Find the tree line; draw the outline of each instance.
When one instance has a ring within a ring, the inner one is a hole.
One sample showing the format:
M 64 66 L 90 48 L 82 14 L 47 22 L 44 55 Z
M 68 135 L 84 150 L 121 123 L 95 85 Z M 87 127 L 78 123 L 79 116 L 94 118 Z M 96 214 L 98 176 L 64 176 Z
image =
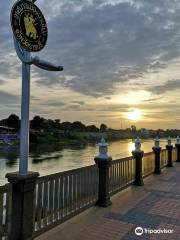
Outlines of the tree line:
M 60 119 L 51 120 L 53 119 L 47 119 L 43 117 L 38 116 L 34 116 L 32 120 L 30 120 L 30 129 L 32 129 L 38 131 L 45 130 L 43 131 L 51 132 L 55 130 L 69 131 L 84 132 L 103 132 L 108 130 L 108 128 L 106 124 L 102 123 L 99 128 L 97 126 L 93 125 L 86 125 L 79 121 L 72 122 L 72 123 L 67 121 L 63 122 L 62 123 Z M 13 128 L 17 131 L 19 131 L 20 127 L 20 118 L 15 114 L 11 114 L 8 118 L 0 120 L 0 125 L 2 126 L 6 126 L 12 128 Z

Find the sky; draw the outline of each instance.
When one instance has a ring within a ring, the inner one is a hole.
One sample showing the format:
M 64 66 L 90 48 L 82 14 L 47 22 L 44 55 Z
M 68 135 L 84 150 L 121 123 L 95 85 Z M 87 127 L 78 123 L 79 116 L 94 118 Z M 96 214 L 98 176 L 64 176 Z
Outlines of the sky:
M 57 119 L 64 121 L 81 121 L 86 124 L 94 124 L 99 126 L 102 122 L 115 129 L 130 127 L 133 123 L 139 128 L 150 128 L 154 129 L 161 128 L 180 128 L 180 8 L 180 0 L 50 0 L 37 0 L 36 4 L 44 14 L 48 25 L 48 39 L 47 44 L 41 52 L 33 54 L 59 65 L 64 65 L 64 72 L 53 73 L 41 70 L 33 65 L 31 69 L 31 97 L 30 116 L 39 115 L 46 118 Z M 14 0 L 0 0 L 0 119 L 4 118 L 13 113 L 20 115 L 21 87 L 21 64 L 14 51 L 10 21 L 10 13 Z

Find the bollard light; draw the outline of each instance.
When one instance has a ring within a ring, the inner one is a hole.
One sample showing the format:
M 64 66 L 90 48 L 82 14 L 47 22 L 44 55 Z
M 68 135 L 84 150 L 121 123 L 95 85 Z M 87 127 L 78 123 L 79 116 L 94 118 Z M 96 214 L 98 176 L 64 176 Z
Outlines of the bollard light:
M 169 136 L 167 141 L 168 143 L 168 145 L 172 145 L 172 140 L 170 136 Z
M 158 137 L 159 136 L 157 136 L 154 141 L 154 146 L 157 148 L 161 147 L 160 146 L 160 141 Z
M 138 136 L 135 141 L 135 151 L 140 152 L 141 150 L 141 140 Z
M 109 144 L 107 143 L 103 137 L 102 137 L 101 141 L 96 146 L 100 147 L 99 148 L 99 155 L 96 157 L 104 159 L 109 158 L 108 153 L 108 148 Z

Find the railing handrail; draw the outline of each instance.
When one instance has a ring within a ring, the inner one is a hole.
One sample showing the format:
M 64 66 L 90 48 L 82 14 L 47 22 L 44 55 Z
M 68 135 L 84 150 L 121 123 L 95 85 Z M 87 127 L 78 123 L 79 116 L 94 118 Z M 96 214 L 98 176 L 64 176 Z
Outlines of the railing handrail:
M 62 176 L 74 174 L 80 171 L 87 170 L 85 169 L 95 168 L 96 166 L 96 164 L 92 165 L 91 165 L 79 168 L 69 170 L 61 172 L 56 173 L 43 176 L 39 177 L 38 176 L 37 183 L 50 180 L 53 179 L 54 179 L 58 178 Z

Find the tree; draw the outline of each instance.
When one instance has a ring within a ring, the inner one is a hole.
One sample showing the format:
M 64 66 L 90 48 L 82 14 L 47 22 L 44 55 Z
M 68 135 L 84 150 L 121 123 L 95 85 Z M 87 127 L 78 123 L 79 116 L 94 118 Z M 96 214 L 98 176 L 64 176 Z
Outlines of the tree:
M 76 121 L 72 123 L 72 129 L 75 131 L 81 132 L 86 130 L 86 126 L 82 123 L 80 121 Z
M 40 117 L 41 116 L 34 116 L 34 117 L 30 122 L 30 126 L 32 129 L 39 130 L 44 127 L 45 119 Z
M 94 125 L 90 125 L 86 127 L 86 131 L 89 132 L 99 132 L 99 129 Z
M 19 130 L 20 126 L 20 120 L 18 116 L 14 114 L 12 114 L 8 117 L 7 121 L 7 125 L 10 127 L 16 129 L 14 130 Z
M 60 119 L 56 119 L 55 118 L 54 123 L 55 128 L 59 129 L 61 124 L 60 122 L 62 121 Z
M 132 133 L 136 133 L 137 130 L 135 125 L 131 125 L 131 129 Z
M 102 123 L 100 126 L 100 131 L 103 132 L 107 131 L 107 125 L 106 125 Z

